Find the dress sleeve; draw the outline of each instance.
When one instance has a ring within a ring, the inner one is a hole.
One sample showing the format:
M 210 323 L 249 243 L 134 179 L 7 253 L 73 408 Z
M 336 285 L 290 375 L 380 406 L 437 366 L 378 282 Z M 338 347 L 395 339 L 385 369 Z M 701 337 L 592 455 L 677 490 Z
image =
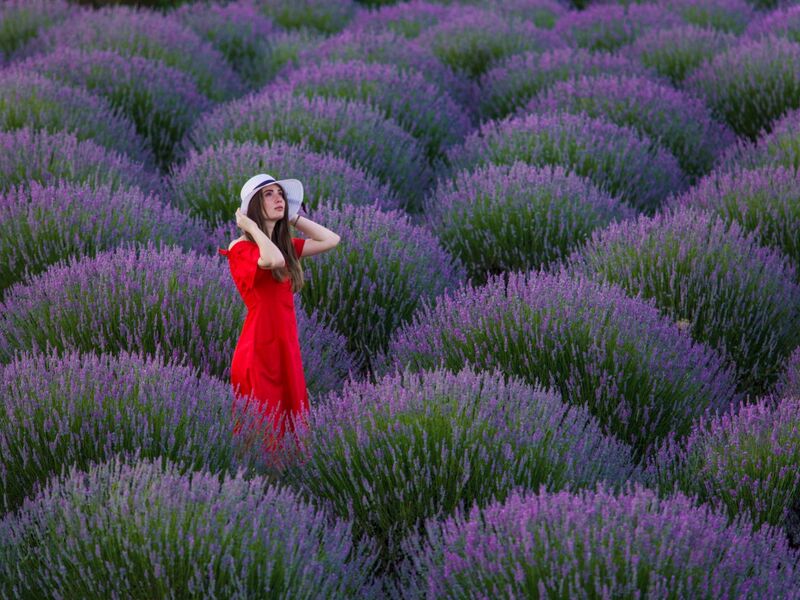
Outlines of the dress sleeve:
M 228 257 L 232 276 L 237 287 L 242 295 L 252 290 L 255 285 L 260 269 L 257 263 L 260 257 L 260 251 L 256 243 L 243 242 L 236 243 L 228 253 Z
M 294 244 L 296 253 L 299 259 L 302 255 L 303 248 L 306 240 L 304 238 L 300 238 L 294 237 L 296 238 L 292 238 L 292 243 Z

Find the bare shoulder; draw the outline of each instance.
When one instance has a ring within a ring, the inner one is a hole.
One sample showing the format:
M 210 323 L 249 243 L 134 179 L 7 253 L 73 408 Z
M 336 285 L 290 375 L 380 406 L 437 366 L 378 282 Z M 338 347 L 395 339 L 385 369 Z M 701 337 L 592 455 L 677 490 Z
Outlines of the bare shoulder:
M 234 245 L 242 241 L 246 240 L 246 238 L 244 237 L 239 237 L 230 242 L 229 247 L 228 245 L 228 250 L 232 249 Z

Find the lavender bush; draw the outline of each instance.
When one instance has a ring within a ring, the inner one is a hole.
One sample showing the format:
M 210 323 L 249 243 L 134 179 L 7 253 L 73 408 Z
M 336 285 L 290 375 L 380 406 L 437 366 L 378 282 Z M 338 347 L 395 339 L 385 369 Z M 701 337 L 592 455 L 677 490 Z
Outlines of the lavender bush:
M 707 422 L 699 421 L 685 441 L 678 443 L 668 439 L 647 469 L 647 479 L 665 494 L 678 489 L 726 512 L 732 520 L 741 515 L 758 527 L 766 524 L 784 527 L 794 547 L 800 545 L 800 448 L 797 432 L 800 422 L 800 395 L 775 402 L 765 399 L 742 407 L 737 414 L 721 416 Z
M 479 101 L 481 115 L 487 118 L 500 118 L 512 113 L 516 109 L 525 105 L 530 98 L 557 82 L 583 75 L 609 74 L 632 75 L 647 75 L 649 71 L 639 63 L 616 53 L 604 52 L 592 52 L 579 48 L 562 48 L 544 52 L 528 52 L 514 55 L 501 62 L 482 76 L 480 86 L 483 91 Z
M 305 262 L 307 281 L 300 293 L 305 306 L 322 309 L 329 316 L 334 327 L 348 338 L 350 350 L 365 359 L 367 366 L 371 365 L 375 353 L 384 347 L 393 331 L 409 319 L 423 300 L 441 294 L 444 290 L 461 282 L 465 275 L 463 265 L 440 247 L 437 239 L 425 228 L 412 225 L 407 216 L 399 211 L 382 212 L 369 206 L 344 205 L 338 208 L 320 204 L 311 217 L 339 234 L 345 242 L 332 251 Z
M 332 98 L 304 98 L 287 91 L 274 94 L 267 90 L 263 93 L 248 96 L 221 106 L 202 117 L 195 125 L 185 143 L 197 150 L 226 141 L 245 142 L 281 141 L 304 144 L 310 149 L 319 152 L 332 152 L 363 167 L 383 183 L 390 183 L 400 194 L 407 206 L 413 206 L 420 188 L 425 188 L 432 179 L 432 173 L 425 160 L 421 144 L 392 120 L 366 104 Z
M 753 170 L 735 169 L 729 172 L 712 173 L 686 192 L 672 199 L 670 204 L 709 210 L 718 214 L 727 222 L 737 222 L 745 232 L 756 232 L 759 245 L 778 248 L 792 260 L 797 276 L 800 274 L 800 182 L 794 172 L 781 166 L 768 166 Z
M 751 21 L 745 32 L 745 37 L 752 39 L 760 39 L 765 37 L 774 36 L 784 37 L 794 42 L 800 42 L 800 6 L 796 5 L 788 5 L 762 14 L 761 13 L 760 17 Z
M 0 72 L 0 130 L 11 131 L 27 127 L 34 131 L 45 130 L 51 132 L 66 131 L 74 133 L 79 140 L 91 139 L 102 146 L 127 155 L 133 160 L 148 166 L 153 165 L 154 159 L 145 142 L 137 133 L 133 123 L 117 111 L 104 99 L 85 90 L 54 81 L 37 74 L 25 72 L 13 67 Z
M 707 30 L 711 29 L 736 35 L 742 34 L 748 26 L 755 18 L 756 14 L 751 5 L 744 0 L 666 0 L 658 4 L 678 13 L 686 23 Z
M 378 359 L 379 373 L 390 369 L 393 365 L 421 370 L 442 366 L 455 372 L 468 363 L 480 369 L 501 369 L 504 373 L 557 390 L 569 404 L 587 406 L 606 431 L 631 444 L 638 461 L 667 433 L 686 434 L 693 418 L 707 410 L 724 410 L 737 401 L 733 374 L 716 352 L 694 341 L 673 322 L 659 315 L 656 308 L 642 301 L 627 297 L 621 288 L 562 273 L 550 275 L 542 273 L 511 273 L 507 277 L 491 277 L 484 287 L 465 286 L 437 298 L 435 302 L 424 302 L 411 321 L 395 332 L 385 354 Z
M 146 140 L 161 169 L 165 171 L 176 158 L 176 146 L 200 114 L 212 108 L 211 102 L 197 90 L 195 83 L 188 75 L 159 61 L 135 56 L 123 56 L 112 51 L 85 51 L 64 47 L 56 52 L 35 57 L 20 64 L 20 69 L 41 74 L 53 79 L 84 88 L 107 99 L 112 106 L 124 114 L 135 124 L 137 132 Z
M 527 51 L 543 51 L 565 46 L 561 37 L 549 30 L 536 27 L 533 23 L 514 17 L 504 17 L 489 10 L 463 8 L 446 21 L 430 28 L 420 35 L 418 39 L 421 46 L 426 49 L 455 71 L 475 81 L 495 64 L 508 56 Z
M 408 70 L 421 73 L 429 83 L 433 83 L 460 103 L 464 109 L 470 111 L 477 100 L 479 93 L 475 84 L 464 77 L 460 77 L 418 44 L 390 31 L 376 32 L 346 30 L 313 47 L 300 52 L 297 59 L 299 65 L 319 64 L 340 61 L 360 60 L 365 62 L 393 65 L 402 70 Z M 282 77 L 290 77 L 290 68 L 288 67 L 278 74 Z
M 16 185 L 25 185 L 36 182 L 47 185 L 62 181 L 89 184 L 93 187 L 108 184 L 114 191 L 135 186 L 148 191 L 155 191 L 159 186 L 159 178 L 139 163 L 133 162 L 125 155 L 107 149 L 88 139 L 81 141 L 73 134 L 67 132 L 49 133 L 45 131 L 36 131 L 24 127 L 11 132 L 0 132 L 0 191 L 5 191 Z
M 587 179 L 568 172 L 561 166 L 535 167 L 519 162 L 512 165 L 488 165 L 472 172 L 462 171 L 452 179 L 443 181 L 429 198 L 425 211 L 430 227 L 448 250 L 465 264 L 472 279 L 484 283 L 486 275 L 507 271 L 544 267 L 565 258 L 587 239 L 592 230 L 606 225 L 612 221 L 633 217 L 635 213 L 631 208 L 598 189 Z
M 423 0 L 412 0 L 407 2 L 383 6 L 374 10 L 363 10 L 356 14 L 347 29 L 352 32 L 362 32 L 379 33 L 390 31 L 407 38 L 416 38 L 424 31 L 457 15 L 461 7 L 446 6 L 444 3 L 430 2 Z
M 68 597 L 251 597 L 268 591 L 278 598 L 369 597 L 374 587 L 369 578 L 374 562 L 369 553 L 374 544 L 352 545 L 350 522 L 333 520 L 297 494 L 260 476 L 249 481 L 239 474 L 219 476 L 204 470 L 183 474 L 170 459 L 129 459 L 115 456 L 104 463 L 92 465 L 86 472 L 71 467 L 19 511 L 0 520 L 0 595 L 47 597 L 62 594 Z
M 530 21 L 539 28 L 552 29 L 557 21 L 567 13 L 566 4 L 557 0 L 461 0 L 461 3 L 475 5 L 502 13 L 507 16 L 518 17 Z
M 769 130 L 773 121 L 789 110 L 800 107 L 800 45 L 782 38 L 771 37 L 753 41 L 744 41 L 719 54 L 710 61 L 697 68 L 685 81 L 686 89 L 702 97 L 720 119 L 728 122 L 737 134 L 753 139 L 759 136 L 763 130 Z
M 147 458 L 164 457 L 181 465 L 184 470 L 205 468 L 214 473 L 225 472 L 233 473 L 240 468 L 250 471 L 258 465 L 258 457 L 238 447 L 238 437 L 232 437 L 233 414 L 244 418 L 250 427 L 255 425 L 255 414 L 245 411 L 244 401 L 235 396 L 229 384 L 185 367 L 162 363 L 159 359 L 143 359 L 135 354 L 121 353 L 118 357 L 71 352 L 62 357 L 54 355 L 25 355 L 0 369 L 0 386 L 4 400 L 0 413 L 0 445 L 4 450 L 0 458 L 0 499 L 5 512 L 21 507 L 24 498 L 34 495 L 50 477 L 60 474 L 64 467 L 75 466 L 84 469 L 93 461 L 102 461 L 116 453 L 129 456 L 136 452 Z
M 565 39 L 573 46 L 594 51 L 614 51 L 631 42 L 650 29 L 681 25 L 684 21 L 678 14 L 666 8 L 653 4 L 632 4 L 628 6 L 614 5 L 601 5 L 591 6 L 581 11 L 573 11 L 561 17 L 555 25 L 553 31 Z
M 241 95 L 245 90 L 243 83 L 226 61 L 221 53 L 173 16 L 150 10 L 133 8 L 125 6 L 111 6 L 89 11 L 83 11 L 33 38 L 20 52 L 25 56 L 43 52 L 59 51 L 64 47 L 72 47 L 87 50 L 112 50 L 124 56 L 138 56 L 161 61 L 166 65 L 184 71 L 194 79 L 199 89 L 212 100 L 221 101 Z
M 0 296 L 13 283 L 46 270 L 50 265 L 69 257 L 88 257 L 124 242 L 153 240 L 176 245 L 200 252 L 209 252 L 213 247 L 213 243 L 202 223 L 165 204 L 157 197 L 143 193 L 138 188 L 115 189 L 106 184 L 94 186 L 86 183 L 60 183 L 49 186 L 43 186 L 34 181 L 25 187 L 13 188 L 0 196 Z
M 338 0 L 334 3 L 327 0 L 254 0 L 257 6 L 261 12 L 281 27 L 288 29 L 310 28 L 326 34 L 331 34 L 341 31 L 350 22 L 356 11 L 356 3 L 352 0 Z
M 309 427 L 298 436 L 310 458 L 285 469 L 286 480 L 316 498 L 322 499 L 336 514 L 353 520 L 356 533 L 377 539 L 383 561 L 389 565 L 399 560 L 399 540 L 420 527 L 425 518 L 449 516 L 457 508 L 505 497 L 513 487 L 560 489 L 591 485 L 601 479 L 619 485 L 634 472 L 629 447 L 602 433 L 596 421 L 584 408 L 568 407 L 556 393 L 529 386 L 513 378 L 506 382 L 501 373 L 478 373 L 466 368 L 456 374 L 441 370 L 420 374 L 407 372 L 386 376 L 373 384 L 348 382 L 340 393 L 332 394 L 309 416 Z
M 738 168 L 754 169 L 765 166 L 783 166 L 796 172 L 800 167 L 800 110 L 796 109 L 790 111 L 771 125 L 771 132 L 760 135 L 756 140 L 741 140 L 735 145 L 730 147 L 719 159 L 717 169 L 721 171 L 729 171 Z
M 126 351 L 148 356 L 163 356 L 180 364 L 188 364 L 224 380 L 229 380 L 231 359 L 244 319 L 246 307 L 240 299 L 224 259 L 150 242 L 144 245 L 125 244 L 90 258 L 71 258 L 24 283 L 9 287 L 0 308 L 0 362 L 9 362 L 17 352 L 50 350 L 118 353 Z M 352 361 L 339 343 L 343 342 L 338 336 L 322 334 L 312 340 L 299 339 L 309 367 L 306 378 L 309 395 L 320 392 L 318 381 L 342 380 L 352 366 Z M 312 331 L 321 323 L 301 324 L 306 312 L 297 309 L 298 330 Z M 325 372 L 311 373 L 310 365 L 319 365 Z M 327 341 L 326 346 L 315 346 L 311 341 Z
M 337 207 L 345 204 L 370 205 L 386 209 L 399 208 L 399 200 L 394 192 L 364 170 L 330 153 L 316 153 L 302 146 L 278 141 L 259 143 L 247 142 L 241 143 L 229 142 L 206 148 L 200 152 L 192 151 L 184 164 L 174 169 L 168 182 L 170 201 L 181 209 L 201 217 L 212 224 L 233 220 L 239 192 L 244 182 L 254 173 L 266 171 L 278 178 L 291 177 L 300 179 L 304 187 L 304 205 L 312 211 L 322 203 Z M 234 238 L 241 234 L 234 232 Z
M 785 370 L 775 390 L 777 396 L 782 397 L 800 397 L 800 346 L 798 346 L 787 361 Z
M 325 63 L 294 69 L 289 79 L 278 81 L 261 92 L 265 94 L 287 90 L 310 99 L 317 96 L 365 102 L 395 121 L 424 144 L 428 159 L 432 162 L 439 157 L 443 149 L 462 140 L 471 128 L 470 117 L 448 94 L 426 80 L 420 73 L 401 70 L 393 65 L 368 63 L 358 60 Z
M 589 178 L 600 188 L 643 211 L 653 212 L 669 192 L 680 191 L 685 187 L 685 179 L 675 157 L 645 136 L 628 127 L 614 124 L 582 114 L 554 113 L 527 115 L 487 122 L 477 131 L 469 135 L 463 144 L 448 151 L 447 156 L 453 173 L 460 169 L 473 169 L 488 164 L 512 164 L 519 161 L 538 166 L 549 165 L 560 165 L 577 174 Z
M 44 31 L 68 17 L 74 9 L 66 0 L 5 0 L 0 8 L 0 65 L 13 59 L 15 52 L 29 40 L 37 35 L 40 31 Z
M 795 270 L 783 255 L 773 250 L 759 246 L 755 235 L 745 233 L 736 222 L 728 223 L 714 214 L 689 208 L 680 209 L 649 218 L 644 216 L 634 222 L 616 223 L 593 234 L 591 241 L 573 257 L 573 269 L 621 285 L 633 296 L 653 299 L 663 314 L 685 322 L 693 337 L 723 351 L 735 364 L 741 389 L 755 395 L 765 392 L 778 376 L 781 362 L 795 347 L 800 318 L 800 287 L 794 282 Z
M 676 86 L 680 86 L 689 74 L 705 62 L 709 61 L 732 46 L 738 41 L 734 34 L 719 31 L 694 25 L 684 25 L 666 29 L 654 29 L 641 35 L 631 44 L 619 50 L 624 55 L 638 59 L 644 66 L 667 78 Z
M 637 485 L 618 495 L 598 485 L 596 490 L 550 493 L 543 489 L 536 493 L 516 493 L 481 510 L 478 506 L 443 521 L 428 520 L 424 538 L 413 536 L 404 545 L 408 558 L 400 591 L 400 598 L 511 597 L 641 597 L 665 599 L 675 597 L 717 598 L 722 600 L 791 597 L 797 589 L 798 555 L 789 548 L 784 535 L 769 527 L 756 532 L 745 521 L 729 525 L 726 517 L 681 495 L 661 500 L 651 491 Z
M 629 126 L 658 141 L 674 155 L 690 181 L 708 172 L 719 154 L 736 140 L 735 134 L 726 126 L 715 121 L 703 101 L 665 84 L 656 83 L 644 77 L 613 75 L 581 76 L 557 83 L 533 98 L 521 112 L 533 112 L 544 113 L 560 111 L 585 114 L 621 125 Z

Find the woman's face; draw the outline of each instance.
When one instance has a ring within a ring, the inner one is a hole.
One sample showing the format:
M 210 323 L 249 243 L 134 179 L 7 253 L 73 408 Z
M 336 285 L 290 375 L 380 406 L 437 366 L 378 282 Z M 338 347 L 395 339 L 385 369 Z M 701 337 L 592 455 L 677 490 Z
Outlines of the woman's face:
M 270 184 L 262 189 L 262 210 L 263 214 L 266 219 L 276 221 L 283 218 L 286 210 L 286 199 L 282 188 L 276 184 Z

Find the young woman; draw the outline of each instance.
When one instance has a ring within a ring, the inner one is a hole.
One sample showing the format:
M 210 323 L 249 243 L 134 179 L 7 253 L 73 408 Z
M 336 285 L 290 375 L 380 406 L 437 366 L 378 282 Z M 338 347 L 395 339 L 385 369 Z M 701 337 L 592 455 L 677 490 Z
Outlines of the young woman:
M 309 406 L 298 337 L 293 296 L 303 285 L 303 274 L 300 259 L 331 250 L 341 241 L 337 234 L 299 213 L 303 196 L 303 186 L 297 179 L 277 180 L 266 174 L 259 174 L 248 180 L 241 190 L 242 205 L 235 213 L 236 223 L 244 234 L 231 242 L 227 249 L 218 248 L 219 254 L 226 256 L 234 282 L 247 308 L 247 314 L 231 363 L 231 382 L 235 393 L 247 398 L 248 403 L 254 401 L 271 422 L 272 428 L 265 431 L 265 448 L 272 451 L 287 429 L 294 431 L 294 419 L 303 417 Z M 290 237 L 289 223 L 308 238 Z M 238 424 L 233 432 L 241 430 Z

